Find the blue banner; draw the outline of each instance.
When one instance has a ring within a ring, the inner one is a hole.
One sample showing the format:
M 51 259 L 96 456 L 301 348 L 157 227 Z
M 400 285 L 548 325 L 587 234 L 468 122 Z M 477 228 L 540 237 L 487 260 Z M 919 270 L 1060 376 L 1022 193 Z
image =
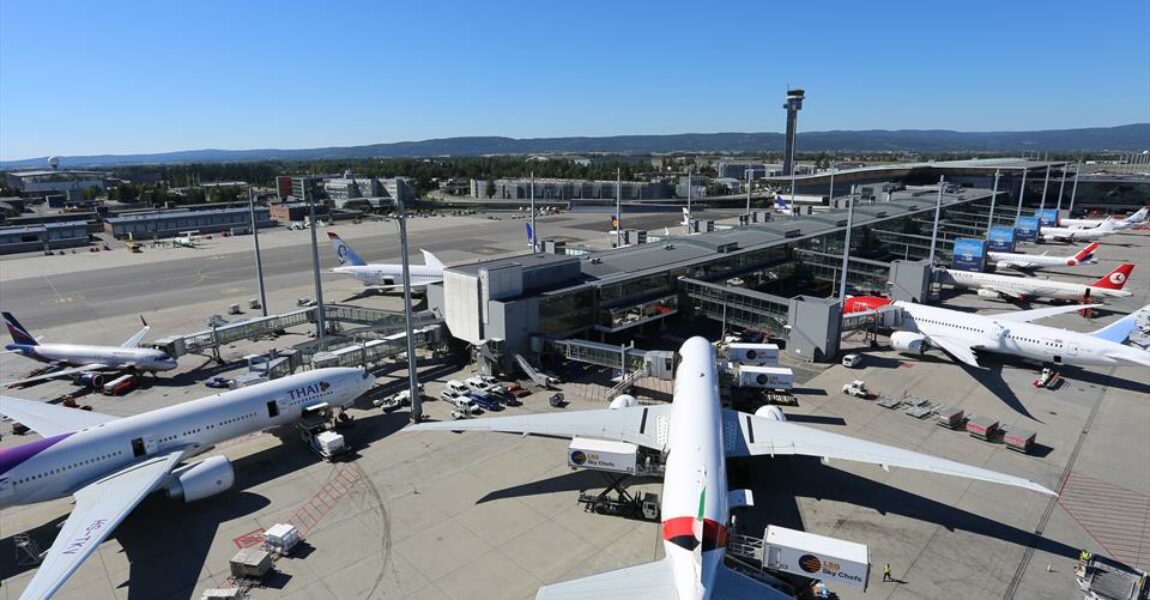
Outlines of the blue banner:
M 986 261 L 986 241 L 981 239 L 959 238 L 954 241 L 951 268 L 955 269 L 980 272 L 984 270 Z
M 1015 224 L 1016 232 L 1015 238 L 1016 242 L 1037 242 L 1039 231 L 1039 217 L 1021 217 L 1017 219 Z
M 1046 227 L 1055 227 L 1059 226 L 1059 211 L 1056 209 L 1046 209 L 1042 210 L 1036 211 L 1035 215 L 1040 221 L 1040 225 Z
M 988 242 L 988 250 L 998 252 L 1015 252 L 1016 229 L 1012 226 L 992 226 L 988 232 L 987 240 Z

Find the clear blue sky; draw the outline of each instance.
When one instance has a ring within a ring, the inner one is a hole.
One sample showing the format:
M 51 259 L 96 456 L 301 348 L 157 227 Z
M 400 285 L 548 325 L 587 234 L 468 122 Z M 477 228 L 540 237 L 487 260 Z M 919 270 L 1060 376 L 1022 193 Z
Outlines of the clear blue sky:
M 459 2 L 121 1 L 1 0 L 0 5 L 0 160 L 59 154 L 135 153 L 208 148 L 305 148 L 475 135 L 534 137 L 784 130 L 782 100 L 788 84 L 808 90 L 799 130 L 936 128 L 973 131 L 1105 126 L 1150 121 L 1150 1 L 1138 0 L 1095 2 L 784 2 L 474 1 Z

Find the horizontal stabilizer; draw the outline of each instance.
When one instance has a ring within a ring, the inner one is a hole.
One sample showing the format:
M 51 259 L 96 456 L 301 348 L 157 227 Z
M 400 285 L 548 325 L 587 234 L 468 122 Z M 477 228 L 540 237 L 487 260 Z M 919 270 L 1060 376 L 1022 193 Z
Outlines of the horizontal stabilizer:
M 535 600 L 679 600 L 675 588 L 674 573 L 670 559 L 665 558 L 662 560 L 542 587 L 538 591 Z
M 95 412 L 82 410 L 4 395 L 0 395 L 0 413 L 28 427 L 40 435 L 45 437 L 69 433 L 115 420 L 117 417 Z

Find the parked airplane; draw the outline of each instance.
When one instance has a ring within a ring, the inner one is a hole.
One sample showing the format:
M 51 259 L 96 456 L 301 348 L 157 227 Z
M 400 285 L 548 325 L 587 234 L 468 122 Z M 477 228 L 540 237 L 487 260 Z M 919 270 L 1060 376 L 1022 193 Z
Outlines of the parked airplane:
M 934 472 L 1016 486 L 1046 494 L 1054 492 L 1034 482 L 953 461 L 790 423 L 777 407 L 764 407 L 754 415 L 721 408 L 718 394 L 714 347 L 703 338 L 694 336 L 680 347 L 673 403 L 650 406 L 630 406 L 600 410 L 477 419 L 409 426 L 409 430 L 483 430 L 569 438 L 579 436 L 603 438 L 636 444 L 662 452 L 666 458 L 661 511 L 664 560 L 543 587 L 535 598 L 593 598 L 607 600 L 697 599 L 735 597 L 791 598 L 725 567 L 724 562 L 730 508 L 754 503 L 747 489 L 728 493 L 725 459 L 742 456 L 806 455 L 829 460 L 839 459 Z
M 155 372 L 175 369 L 178 365 L 176 360 L 163 351 L 137 347 L 150 329 L 141 316 L 144 327 L 120 346 L 106 346 L 75 344 L 43 344 L 23 327 L 10 312 L 2 312 L 2 317 L 14 343 L 5 346 L 5 350 L 39 362 L 46 363 L 59 370 L 29 378 L 3 383 L 8 386 L 30 383 L 67 376 L 78 375 L 86 382 L 98 386 L 108 377 L 107 372 L 130 370 Z
M 384 289 L 402 288 L 403 269 L 401 264 L 368 264 L 345 242 L 335 233 L 327 232 L 333 250 L 341 266 L 334 268 L 332 272 L 349 276 L 359 280 L 366 286 Z M 444 265 L 430 252 L 421 249 L 426 265 L 411 265 L 411 286 L 415 288 L 442 281 Z
M 189 231 L 180 232 L 182 236 L 178 236 L 172 239 L 173 244 L 180 246 L 191 248 L 197 248 L 198 236 L 195 235 L 200 232 L 197 230 L 193 230 Z
M 1114 220 L 1115 230 L 1125 230 L 1139 224 L 1145 223 L 1150 215 L 1150 206 L 1145 206 L 1124 218 L 1118 219 L 1111 217 L 1104 219 L 1060 219 L 1061 225 L 1070 229 L 1098 227 L 1104 220 Z
M 903 309 L 903 325 L 891 337 L 892 346 L 899 352 L 920 354 L 931 347 L 939 348 L 960 362 L 975 367 L 980 366 L 974 352 L 983 351 L 1007 354 L 1039 361 L 1045 364 L 1092 365 L 1112 365 L 1127 363 L 1150 367 L 1150 352 L 1123 344 L 1137 325 L 1139 313 L 1150 310 L 1148 306 L 1093 332 L 1083 333 L 1030 323 L 1035 320 L 1080 309 L 1076 306 L 1064 306 L 986 315 L 979 315 L 901 301 L 893 304 Z
M 1130 297 L 1132 293 L 1123 289 L 1134 267 L 1133 263 L 1124 263 L 1106 275 L 1091 283 L 1087 284 L 1036 278 L 994 274 L 941 268 L 939 282 L 956 286 L 975 289 L 980 297 L 995 299 L 999 298 L 1025 301 L 1036 298 L 1048 298 L 1088 302 L 1093 299 L 1099 299 L 1109 297 Z
M 1093 242 L 1075 254 L 1067 256 L 1050 256 L 1045 253 L 1041 255 L 989 251 L 987 255 L 990 260 L 996 262 L 998 268 L 1012 268 L 1023 271 L 1038 269 L 1049 266 L 1075 266 L 1094 263 L 1094 253 L 1099 246 L 1099 242 Z
M 24 600 L 48 599 L 133 509 L 150 493 L 163 490 L 171 498 L 190 502 L 224 492 L 234 484 L 234 472 L 229 459 L 220 455 L 179 467 L 182 462 L 225 440 L 298 421 L 304 408 L 322 403 L 345 407 L 372 386 L 375 378 L 361 369 L 326 368 L 289 376 L 259 385 L 226 392 L 129 417 L 122 418 L 0 395 L 0 414 L 25 424 L 44 439 L 11 448 L 0 449 L 0 507 L 29 504 L 73 495 L 76 504 L 20 599 Z
M 1080 241 L 1093 241 L 1114 234 L 1117 230 L 1115 222 L 1111 220 L 1105 220 L 1097 226 L 1092 228 L 1040 227 L 1040 235 L 1043 240 L 1071 242 Z

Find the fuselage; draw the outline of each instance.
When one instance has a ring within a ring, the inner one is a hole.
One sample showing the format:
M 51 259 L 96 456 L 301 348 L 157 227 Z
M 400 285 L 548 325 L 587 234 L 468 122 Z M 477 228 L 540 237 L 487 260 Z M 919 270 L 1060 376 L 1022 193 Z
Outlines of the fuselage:
M 708 598 L 713 588 L 715 576 L 725 553 L 729 512 L 722 431 L 722 414 L 718 395 L 713 346 L 700 336 L 687 341 L 680 350 L 682 360 L 677 369 L 671 412 L 662 504 L 664 548 L 667 556 L 671 561 L 679 600 Z
M 1000 321 L 991 316 L 962 313 L 946 309 L 902 302 L 895 302 L 904 311 L 901 329 L 921 333 L 927 336 L 940 336 L 966 344 L 976 350 L 1014 355 L 1047 363 L 1075 365 L 1113 365 L 1128 363 L 1150 367 L 1150 352 L 1095 337 L 1089 334 L 1024 322 Z
M 966 271 L 950 269 L 944 269 L 940 279 L 941 283 L 974 289 L 988 289 L 1019 297 L 1038 297 L 1068 300 L 1080 300 L 1088 294 L 1092 298 L 1115 297 L 1128 297 L 1133 293 L 1120 289 L 1114 289 L 1069 282 Z
M 1023 268 L 1029 268 L 1045 266 L 1075 266 L 1093 263 L 1093 260 L 1079 260 L 1072 256 L 1056 256 L 998 252 L 991 251 L 986 254 L 990 260 L 997 263 L 1001 266 L 1015 266 Z
M 344 266 L 333 268 L 332 272 L 352 277 L 369 286 L 402 286 L 403 270 L 401 265 L 373 264 L 358 266 Z M 441 268 L 422 265 L 410 265 L 410 272 L 411 285 L 415 287 L 437 282 L 442 280 L 443 273 Z
M 1106 236 L 1114 234 L 1117 229 L 1112 222 L 1105 222 L 1097 227 L 1089 228 L 1047 227 L 1044 226 L 1040 228 L 1040 234 L 1043 239 L 1054 241 L 1094 241 Z
M 104 364 L 108 369 L 131 368 L 144 371 L 164 371 L 176 368 L 178 364 L 176 360 L 163 351 L 149 348 L 69 344 L 25 344 L 14 343 L 6 345 L 6 349 L 37 361 L 56 365 L 77 367 L 92 364 Z
M 330 368 L 310 371 L 251 387 L 230 391 L 86 428 L 79 431 L 52 436 L 12 448 L 0 450 L 0 507 L 44 501 L 67 496 L 87 484 L 150 456 L 187 448 L 193 453 L 232 438 L 290 423 L 300 418 L 303 408 L 325 402 L 332 406 L 346 406 L 371 387 L 375 378 L 360 369 Z

